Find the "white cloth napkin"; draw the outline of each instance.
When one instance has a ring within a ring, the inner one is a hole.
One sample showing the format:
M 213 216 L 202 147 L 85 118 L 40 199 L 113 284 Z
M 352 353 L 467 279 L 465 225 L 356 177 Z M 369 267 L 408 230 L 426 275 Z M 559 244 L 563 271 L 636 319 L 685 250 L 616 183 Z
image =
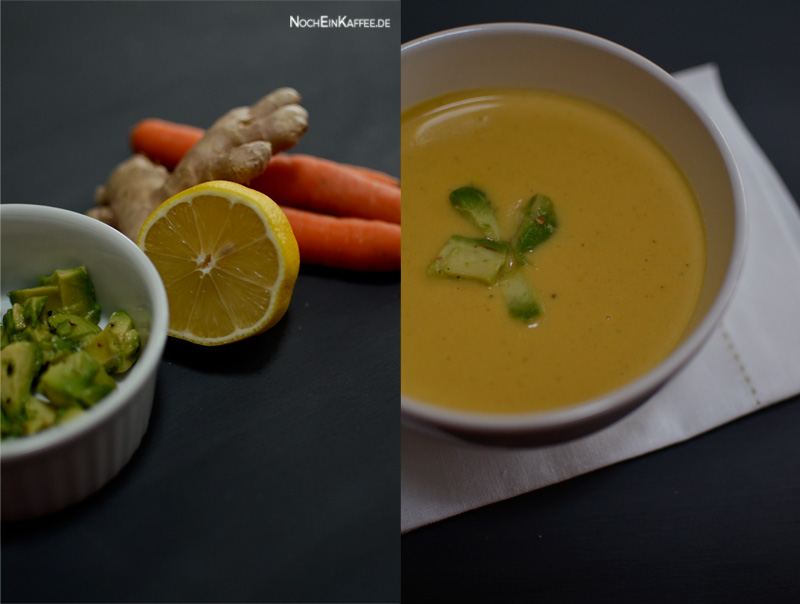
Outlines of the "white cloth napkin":
M 401 463 L 401 532 L 407 532 L 431 523 L 683 441 L 800 392 L 800 211 L 782 181 L 741 121 L 725 95 L 716 65 L 708 64 L 680 72 L 675 76 L 702 104 L 726 137 L 742 174 L 748 206 L 747 253 L 740 282 L 729 309 L 708 343 L 685 369 L 635 412 L 608 428 L 578 441 L 540 449 L 506 450 L 448 443 L 403 427 Z

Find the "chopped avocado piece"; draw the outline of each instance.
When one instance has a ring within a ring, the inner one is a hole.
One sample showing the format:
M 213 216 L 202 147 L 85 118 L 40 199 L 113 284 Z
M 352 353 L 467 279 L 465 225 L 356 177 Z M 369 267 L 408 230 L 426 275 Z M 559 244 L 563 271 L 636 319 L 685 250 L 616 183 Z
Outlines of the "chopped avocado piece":
M 30 396 L 26 401 L 24 405 L 26 419 L 23 423 L 22 429 L 24 434 L 33 434 L 49 427 L 56 423 L 57 415 L 55 408 L 47 402 L 40 399 L 34 396 Z
M 58 424 L 62 424 L 72 420 L 78 417 L 84 413 L 84 409 L 79 405 L 73 405 L 63 409 L 59 409 L 57 414 L 56 423 Z
M 132 318 L 126 313 L 122 311 L 116 311 L 110 316 L 106 328 L 119 337 L 123 336 L 126 333 L 134 329 L 134 324 Z
M 1 409 L 0 411 L 0 435 L 3 439 L 8 438 L 17 437 L 22 435 L 22 430 L 20 422 L 12 422 Z
M 99 322 L 101 309 L 95 298 L 94 286 L 85 267 L 78 267 L 70 269 L 60 269 L 55 271 L 50 276 L 40 277 L 39 286 L 57 286 L 60 298 L 60 307 L 69 313 L 79 315 L 96 324 Z
M 0 402 L 4 413 L 8 419 L 12 420 L 19 415 L 27 398 L 31 396 L 32 388 L 41 367 L 41 355 L 38 347 L 35 343 L 23 341 L 8 344 L 0 352 L 0 367 L 2 378 L 0 382 Z
M 23 305 L 15 304 L 8 310 L 3 319 L 2 348 L 11 342 L 24 341 L 38 342 L 51 337 L 48 324 L 41 320 L 41 315 L 36 316 L 40 304 L 45 298 L 38 297 L 27 300 Z
M 96 360 L 108 372 L 113 372 L 119 366 L 121 359 L 120 347 L 118 338 L 107 329 L 105 329 L 87 339 L 83 349 Z
M 46 303 L 44 308 L 45 312 L 51 312 L 61 307 L 60 291 L 58 285 L 54 284 L 42 285 L 34 287 L 11 291 L 8 295 L 12 304 L 19 304 L 23 305 L 28 300 L 32 298 L 45 297 Z
M 133 327 L 133 321 L 127 313 L 117 311 L 111 315 L 108 325 L 103 331 L 92 336 L 85 342 L 84 349 L 97 360 L 107 372 L 122 373 L 128 370 L 137 359 L 140 345 L 139 334 Z
M 115 368 L 114 373 L 120 373 L 125 372 L 134 364 L 138 357 L 141 343 L 138 331 L 134 327 L 133 319 L 126 313 L 122 311 L 116 311 L 110 316 L 108 325 L 105 328 L 118 337 L 121 358 L 119 366 Z
M 48 318 L 48 323 L 57 336 L 73 341 L 80 340 L 100 332 L 101 328 L 96 324 L 78 315 L 64 312 L 59 312 L 52 315 Z
M 27 328 L 31 326 L 37 327 L 41 322 L 41 318 L 47 297 L 45 296 L 35 296 L 12 303 L 12 307 L 7 311 L 3 318 L 3 328 L 7 331 L 9 336 L 14 333 L 22 332 Z
M 503 292 L 509 315 L 515 319 L 519 319 L 525 322 L 530 322 L 541 314 L 542 310 L 532 290 L 519 269 L 516 269 L 505 275 L 500 281 L 501 291 Z
M 480 229 L 486 238 L 495 241 L 499 240 L 499 227 L 494 210 L 489 200 L 483 192 L 476 188 L 467 186 L 456 189 L 450 193 L 450 201 L 452 206 Z
M 3 315 L 2 320 L 2 345 L 3 347 L 10 342 L 12 337 L 16 332 L 14 324 L 14 318 L 13 307 L 7 310 Z
M 23 306 L 23 316 L 29 326 L 36 327 L 42 323 L 43 313 L 47 300 L 47 296 L 35 296 L 26 300 Z
M 11 319 L 13 328 L 15 332 L 20 332 L 24 331 L 27 326 L 25 319 L 23 310 L 24 308 L 21 303 L 13 303 L 11 310 Z
M 97 360 L 83 350 L 79 350 L 57 363 L 50 365 L 39 378 L 38 391 L 45 396 L 55 405 L 59 407 L 64 407 L 74 404 L 78 404 L 85 408 L 91 406 L 116 388 L 115 380 L 109 376 Z
M 494 284 L 506 263 L 509 248 L 504 244 L 486 239 L 469 238 L 454 234 L 446 243 L 435 259 L 428 267 L 428 274 L 432 276 L 451 278 L 462 278 L 474 280 L 487 284 Z
M 79 349 L 81 345 L 81 341 L 61 338 L 48 332 L 49 336 L 40 340 L 33 340 L 38 343 L 42 356 L 42 362 L 43 366 L 57 362 Z M 40 332 L 33 332 L 34 337 Z
M 138 358 L 141 345 L 139 334 L 137 330 L 130 330 L 124 334 L 120 338 L 122 357 L 120 364 L 114 371 L 116 373 L 122 373 L 128 370 L 135 363 Z
M 546 195 L 538 194 L 531 198 L 522 210 L 518 227 L 512 241 L 512 247 L 517 254 L 523 254 L 531 251 L 551 237 L 556 230 L 558 225 L 552 201 Z

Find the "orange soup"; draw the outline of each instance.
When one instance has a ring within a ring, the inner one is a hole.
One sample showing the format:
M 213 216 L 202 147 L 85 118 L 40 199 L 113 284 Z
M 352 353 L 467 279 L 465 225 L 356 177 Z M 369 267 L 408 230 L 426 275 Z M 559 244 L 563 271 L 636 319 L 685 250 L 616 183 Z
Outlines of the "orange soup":
M 584 100 L 541 91 L 491 89 L 457 92 L 416 106 L 402 114 L 402 218 L 401 381 L 403 394 L 427 403 L 473 411 L 505 413 L 555 409 L 583 401 L 626 384 L 663 360 L 681 340 L 693 314 L 702 285 L 705 263 L 704 227 L 695 194 L 679 167 L 656 141 L 624 117 Z M 551 228 L 545 239 L 522 251 L 519 246 L 525 220 L 535 229 Z M 521 286 L 527 310 L 515 314 Z M 542 210 L 541 200 L 549 201 L 550 215 Z M 473 203 L 485 204 L 476 216 Z M 517 285 L 507 288 L 512 275 Z

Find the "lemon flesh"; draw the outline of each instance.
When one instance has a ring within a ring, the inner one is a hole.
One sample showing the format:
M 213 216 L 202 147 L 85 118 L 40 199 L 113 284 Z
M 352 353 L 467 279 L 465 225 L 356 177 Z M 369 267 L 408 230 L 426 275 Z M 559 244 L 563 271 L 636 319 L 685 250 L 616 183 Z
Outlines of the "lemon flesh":
M 297 243 L 287 219 L 275 202 L 265 195 L 245 186 L 225 181 L 210 181 L 183 191 L 163 202 L 147 219 L 139 233 L 138 245 L 155 265 L 165 285 L 170 307 L 169 336 L 209 346 L 234 342 L 263 332 L 275 325 L 285 314 L 289 306 L 300 263 Z

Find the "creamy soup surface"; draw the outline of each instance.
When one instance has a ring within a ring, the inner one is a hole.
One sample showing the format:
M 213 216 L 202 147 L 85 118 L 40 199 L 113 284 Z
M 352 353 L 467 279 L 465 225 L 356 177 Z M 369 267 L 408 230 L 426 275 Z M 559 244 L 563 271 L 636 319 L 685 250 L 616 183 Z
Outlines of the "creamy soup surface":
M 402 188 L 401 387 L 404 395 L 434 404 L 473 411 L 507 413 L 554 409 L 579 402 L 619 387 L 662 361 L 681 340 L 698 301 L 705 268 L 705 240 L 701 214 L 691 186 L 669 155 L 641 129 L 615 113 L 579 99 L 533 90 L 469 90 L 434 99 L 404 112 L 402 119 Z M 520 206 L 539 193 L 551 198 L 559 224 L 554 235 L 527 255 L 528 264 L 521 268 L 543 310 L 531 324 L 510 317 L 498 287 L 468 280 L 431 277 L 426 270 L 450 236 L 481 237 L 481 232 L 450 206 L 449 192 L 467 185 L 481 189 L 494 205 L 501 233 L 513 234 Z

